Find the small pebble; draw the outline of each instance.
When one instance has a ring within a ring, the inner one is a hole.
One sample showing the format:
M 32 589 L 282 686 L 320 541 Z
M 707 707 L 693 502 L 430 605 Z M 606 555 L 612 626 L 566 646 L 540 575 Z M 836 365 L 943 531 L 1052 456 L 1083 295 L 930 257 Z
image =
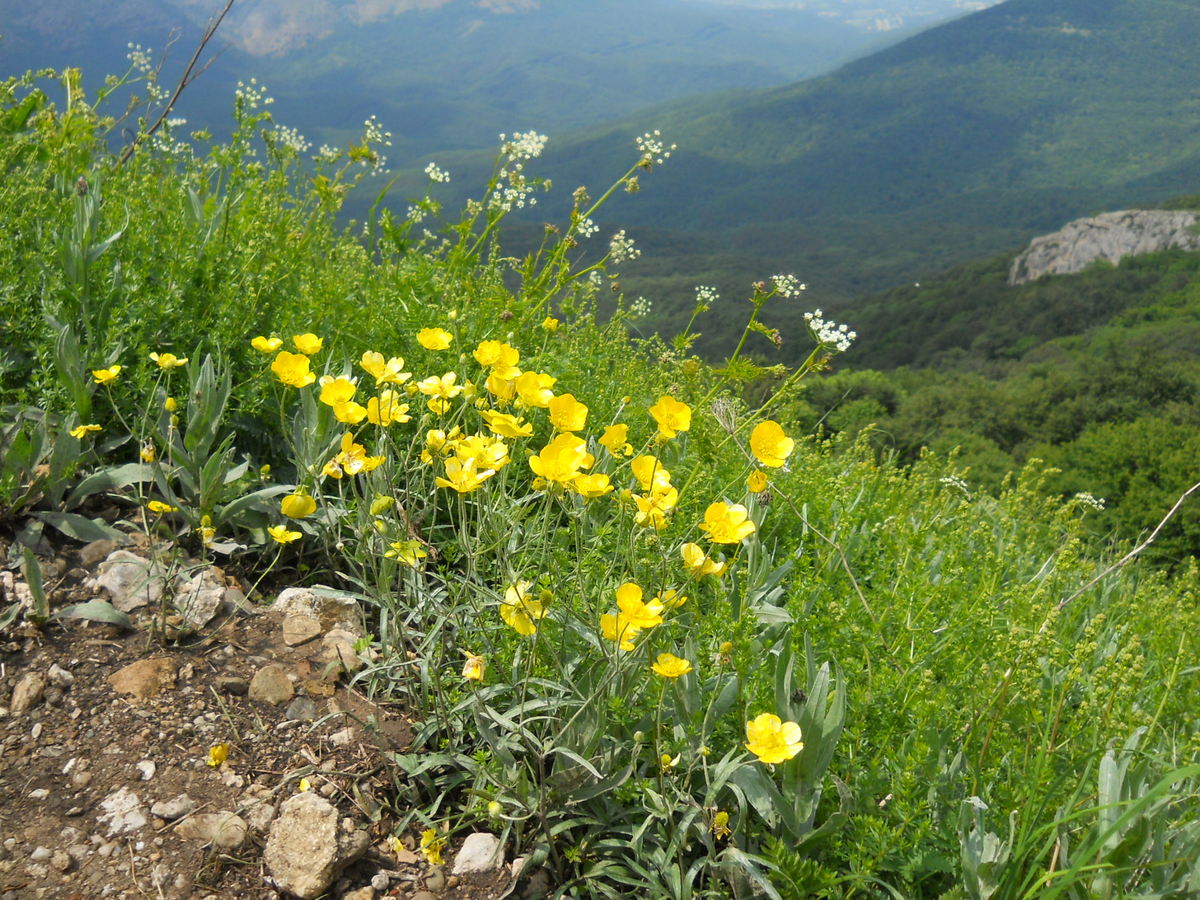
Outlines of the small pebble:
M 30 792 L 29 798 L 33 800 L 42 800 L 49 796 L 50 790 L 42 788 Z
M 144 781 L 148 781 L 152 779 L 156 772 L 156 764 L 151 760 L 144 760 L 138 763 L 136 767 L 140 776 L 140 780 Z
M 388 889 L 390 880 L 388 874 L 383 871 L 379 871 L 371 878 L 371 886 L 378 892 L 382 892 Z
M 50 859 L 52 855 L 52 851 L 44 847 L 37 847 L 30 855 L 30 859 L 35 862 L 41 862 Z
M 446 887 L 446 876 L 442 869 L 434 867 L 425 878 L 425 887 L 429 890 L 435 892 L 440 892 Z

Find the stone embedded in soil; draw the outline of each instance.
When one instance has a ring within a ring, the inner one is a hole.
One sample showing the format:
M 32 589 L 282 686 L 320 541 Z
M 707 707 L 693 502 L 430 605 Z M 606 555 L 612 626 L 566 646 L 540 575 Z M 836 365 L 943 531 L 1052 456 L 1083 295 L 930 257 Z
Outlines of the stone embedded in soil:
M 368 885 L 342 894 L 342 900 L 376 900 L 376 892 L 373 886 Z
M 488 872 L 500 867 L 503 860 L 500 841 L 493 833 L 477 832 L 467 836 L 456 856 L 452 869 L 452 874 L 458 875 L 481 872 Z
M 50 667 L 47 673 L 47 678 L 50 684 L 60 689 L 64 690 L 68 688 L 73 684 L 75 679 L 72 673 L 55 662 Z
M 266 866 L 276 886 L 305 900 L 313 900 L 326 891 L 339 871 L 362 856 L 370 846 L 366 832 L 356 831 L 347 833 L 339 827 L 339 812 L 330 802 L 310 792 L 295 794 L 284 802 L 279 815 L 271 827 L 263 857 Z
M 176 579 L 174 605 L 183 618 L 194 627 L 201 628 L 208 624 L 215 616 L 233 602 L 229 595 L 231 591 L 225 584 L 224 574 L 219 568 L 211 566 L 204 569 L 191 578 L 181 576 Z
M 245 696 L 249 688 L 249 683 L 243 678 L 232 676 L 222 676 L 215 679 L 215 687 L 220 692 L 235 696 Z
M 151 813 L 159 818 L 170 821 L 180 818 L 192 812 L 196 806 L 196 802 L 185 792 L 170 800 L 158 801 L 151 806 Z
M 140 660 L 124 667 L 108 677 L 109 684 L 119 693 L 132 695 L 136 700 L 146 700 L 157 696 L 164 690 L 174 688 L 176 679 L 177 663 L 173 657 L 160 657 Z
M 107 539 L 100 539 L 87 544 L 79 550 L 79 562 L 82 567 L 89 569 L 108 557 L 117 547 L 117 542 Z
M 305 615 L 317 620 L 323 630 L 341 628 L 351 632 L 357 637 L 362 635 L 362 613 L 356 600 L 332 589 L 316 586 L 312 588 L 289 588 L 281 592 L 272 607 L 273 611 L 285 617 L 296 614 Z
M 322 640 L 323 651 L 319 657 L 320 661 L 327 664 L 336 663 L 349 674 L 353 674 L 360 670 L 365 664 L 354 649 L 355 636 L 342 628 L 329 631 Z
M 14 688 L 10 703 L 10 712 L 15 715 L 25 713 L 42 700 L 46 686 L 46 679 L 40 672 L 27 672 L 18 682 Z
M 111 837 L 135 831 L 147 825 L 147 814 L 138 796 L 127 788 L 123 787 L 106 796 L 99 804 L 102 814 L 98 816 L 98 821 L 102 823 L 108 822 L 108 835 Z
M 248 834 L 249 827 L 245 821 L 231 811 L 193 814 L 176 826 L 175 832 L 185 839 L 207 844 L 219 849 L 235 849 L 243 844 Z
M 294 721 L 312 721 L 316 719 L 318 714 L 318 709 L 316 704 L 310 699 L 306 697 L 296 697 L 289 705 L 285 714 L 286 719 Z
M 162 597 L 166 583 L 161 565 L 124 550 L 116 550 L 100 565 L 96 581 L 97 587 L 106 590 L 111 598 L 113 606 L 122 611 L 129 612 L 149 604 L 157 604 Z
M 285 618 L 282 626 L 284 642 L 289 646 L 298 646 L 321 635 L 323 630 L 319 621 L 311 616 L 302 614 L 292 614 Z
M 294 688 L 287 675 L 287 668 L 281 664 L 272 664 L 265 666 L 256 673 L 249 686 L 248 695 L 250 699 L 275 705 L 290 701 L 294 695 Z

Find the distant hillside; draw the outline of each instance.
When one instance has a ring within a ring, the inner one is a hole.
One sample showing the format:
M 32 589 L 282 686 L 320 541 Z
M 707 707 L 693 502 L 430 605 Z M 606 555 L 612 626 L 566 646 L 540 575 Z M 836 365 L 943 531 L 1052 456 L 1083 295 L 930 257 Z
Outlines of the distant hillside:
M 677 244 L 695 240 L 700 258 L 712 237 L 727 251 L 752 253 L 807 280 L 818 303 L 876 290 L 1012 247 L 1080 215 L 1194 191 L 1200 180 L 1200 57 L 1200 0 L 1012 0 L 937 27 L 820 78 L 785 87 L 682 102 L 557 144 L 546 166 L 557 184 L 575 185 L 627 157 L 630 135 L 653 125 L 680 146 L 667 166 L 646 179 L 646 190 L 611 213 L 612 223 L 678 231 Z M 689 265 L 681 263 L 675 273 L 656 273 L 651 287 L 686 297 Z M 743 272 L 728 272 L 722 293 L 744 292 Z M 629 289 L 645 293 L 630 268 Z

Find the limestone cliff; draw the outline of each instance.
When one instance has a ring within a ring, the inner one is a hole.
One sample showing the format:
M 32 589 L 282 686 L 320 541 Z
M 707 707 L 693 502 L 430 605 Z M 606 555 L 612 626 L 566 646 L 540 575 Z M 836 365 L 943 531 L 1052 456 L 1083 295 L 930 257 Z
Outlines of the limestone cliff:
M 1057 232 L 1035 238 L 1026 250 L 1014 260 L 1009 273 L 1008 283 L 1013 286 L 1029 282 L 1048 274 L 1068 274 L 1080 271 L 1097 260 L 1104 259 L 1115 265 L 1125 256 L 1155 252 L 1173 248 L 1200 250 L 1200 214 L 1187 211 L 1149 210 L 1125 210 L 1079 219 L 1069 223 Z

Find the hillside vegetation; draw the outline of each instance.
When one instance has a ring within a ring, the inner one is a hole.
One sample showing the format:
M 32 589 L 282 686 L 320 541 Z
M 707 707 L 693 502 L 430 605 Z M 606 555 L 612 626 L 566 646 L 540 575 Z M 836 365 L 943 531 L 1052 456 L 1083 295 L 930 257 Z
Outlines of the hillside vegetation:
M 35 586 L 41 534 L 50 528 L 84 541 L 110 527 L 105 509 L 146 532 L 150 548 L 184 567 L 190 557 L 247 575 L 340 588 L 371 611 L 357 681 L 374 696 L 407 704 L 414 743 L 393 757 L 398 825 L 433 863 L 450 836 L 490 830 L 560 897 L 996 898 L 1188 897 L 1200 893 L 1200 755 L 1198 571 L 1111 565 L 1087 538 L 1093 504 L 1059 498 L 1033 463 L 992 496 L 973 490 L 947 457 L 928 453 L 909 468 L 879 458 L 868 442 L 815 437 L 795 415 L 826 382 L 820 371 L 851 343 L 846 331 L 817 315 L 804 321 L 802 363 L 786 370 L 737 351 L 718 369 L 691 354 L 689 333 L 640 338 L 641 310 L 618 286 L 636 247 L 608 231 L 582 244 L 598 202 L 579 194 L 535 255 L 508 258 L 493 241 L 517 201 L 538 191 L 540 136 L 510 134 L 477 201 L 445 224 L 375 214 L 347 229 L 336 214 L 378 158 L 384 136 L 373 128 L 338 150 L 307 160 L 279 129 L 256 88 L 238 93 L 229 142 L 167 135 L 145 140 L 123 165 L 104 143 L 114 122 L 81 91 L 77 72 L 0 82 L 0 215 L 9 249 L 0 259 L 0 525 L 22 550 L 24 577 Z M 675 163 L 660 140 L 644 135 L 599 162 L 596 176 L 620 195 L 635 176 L 649 198 Z M 760 318 L 803 297 L 796 278 L 765 271 L 743 301 L 742 349 L 771 334 Z M 115 618 L 102 602 L 79 611 L 10 606 L 3 620 L 52 633 L 63 614 Z M 246 860 L 215 857 L 206 884 Z M 441 186 L 435 169 L 420 211 L 432 213 Z M 253 753 L 233 741 L 232 761 Z M 693 330 L 705 325 L 702 293 Z

